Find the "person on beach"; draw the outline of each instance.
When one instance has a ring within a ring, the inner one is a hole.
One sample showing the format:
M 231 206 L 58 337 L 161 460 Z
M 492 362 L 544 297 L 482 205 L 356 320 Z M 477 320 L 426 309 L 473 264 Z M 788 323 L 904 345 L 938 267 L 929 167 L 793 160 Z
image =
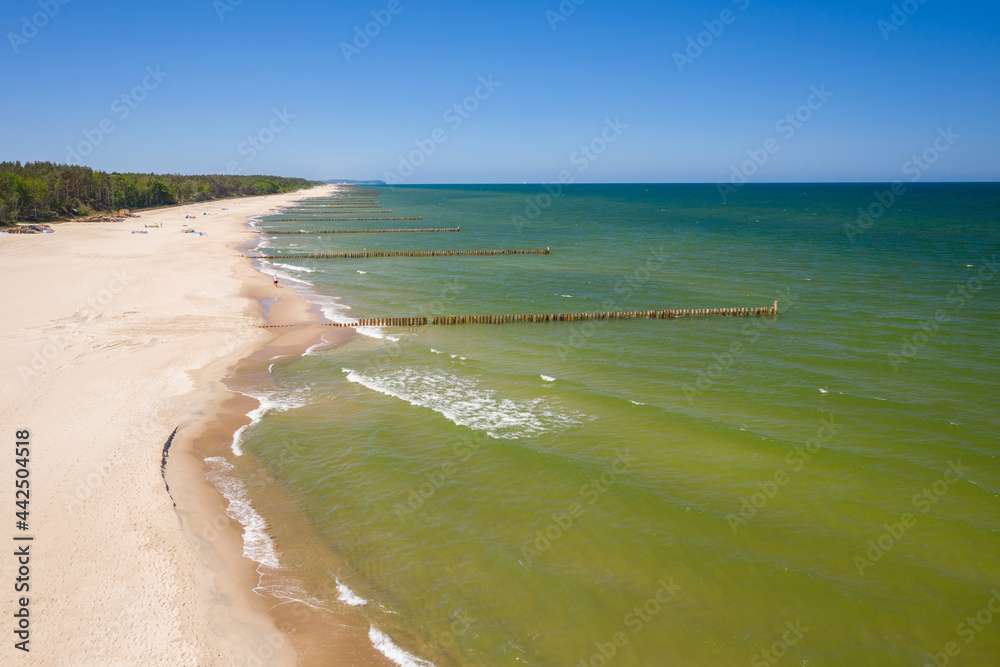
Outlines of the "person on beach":
M 273 279 L 274 285 L 276 287 L 278 287 L 278 279 L 276 275 L 275 275 Z

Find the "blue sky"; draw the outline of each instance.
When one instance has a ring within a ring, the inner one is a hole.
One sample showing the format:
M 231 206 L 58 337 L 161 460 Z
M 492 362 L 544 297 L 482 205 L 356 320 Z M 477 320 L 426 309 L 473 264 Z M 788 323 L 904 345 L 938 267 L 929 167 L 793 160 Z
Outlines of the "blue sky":
M 502 3 L 466 3 L 425 0 L 342 1 L 182 0 L 160 3 L 87 0 L 6 0 L 1 11 L 0 79 L 3 89 L 0 159 L 74 161 L 103 170 L 193 173 L 265 173 L 312 178 L 384 179 L 392 172 L 404 183 L 488 183 L 553 181 L 568 170 L 575 182 L 724 182 L 742 168 L 751 181 L 897 181 L 911 157 L 930 151 L 924 181 L 1000 180 L 1000 11 L 994 3 L 900 2 L 721 0 L 706 2 L 508 0 Z M 948 127 L 957 138 L 947 145 L 934 142 Z M 354 40 L 367 25 L 374 38 Z

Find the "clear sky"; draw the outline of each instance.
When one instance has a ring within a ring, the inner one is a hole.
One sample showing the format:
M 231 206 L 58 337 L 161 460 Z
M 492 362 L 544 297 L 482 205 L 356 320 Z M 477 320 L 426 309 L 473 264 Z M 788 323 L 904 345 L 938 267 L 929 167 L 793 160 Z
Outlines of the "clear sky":
M 0 81 L 3 90 L 0 159 L 74 161 L 102 170 L 195 173 L 262 173 L 313 178 L 383 179 L 393 171 L 406 183 L 489 183 L 554 181 L 567 169 L 575 182 L 723 182 L 755 154 L 761 166 L 745 165 L 751 181 L 896 181 L 915 155 L 928 151 L 924 181 L 1000 180 L 1000 11 L 995 2 L 762 0 L 662 1 L 614 0 L 506 0 L 502 2 L 456 2 L 437 0 L 284 0 L 177 0 L 154 2 L 99 0 L 5 0 L 0 15 Z

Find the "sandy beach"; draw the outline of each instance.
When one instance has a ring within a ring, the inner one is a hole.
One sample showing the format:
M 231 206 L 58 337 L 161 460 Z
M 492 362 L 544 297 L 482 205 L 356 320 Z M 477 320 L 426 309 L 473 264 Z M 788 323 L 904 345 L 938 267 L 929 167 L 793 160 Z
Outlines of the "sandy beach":
M 256 564 L 242 556 L 242 527 L 226 515 L 227 502 L 206 480 L 202 449 L 229 440 L 255 402 L 228 391 L 222 383 L 241 359 L 314 343 L 318 332 L 311 328 L 264 330 L 263 301 L 272 324 L 307 321 L 308 305 L 286 286 L 275 287 L 236 250 L 254 237 L 245 229 L 246 218 L 304 197 L 295 193 L 151 210 L 119 223 L 71 223 L 55 225 L 55 234 L 0 237 L 0 261 L 7 284 L 6 314 L 0 323 L 0 364 L 5 378 L 0 391 L 0 422 L 10 450 L 18 430 L 30 431 L 30 517 L 25 535 L 30 535 L 30 598 L 30 653 L 22 654 L 26 665 L 295 665 L 297 652 L 267 612 L 274 602 L 254 593 Z M 15 578 L 18 566 L 12 549 L 4 548 L 0 566 L 5 587 Z M 0 476 L 12 498 L 16 464 L 12 454 L 0 458 Z M 13 601 L 8 594 L 4 614 L 12 627 Z M 179 233 L 189 223 L 206 236 Z M 162 471 L 163 449 L 170 440 L 169 463 Z M 11 515 L 6 537 L 9 544 L 15 530 Z

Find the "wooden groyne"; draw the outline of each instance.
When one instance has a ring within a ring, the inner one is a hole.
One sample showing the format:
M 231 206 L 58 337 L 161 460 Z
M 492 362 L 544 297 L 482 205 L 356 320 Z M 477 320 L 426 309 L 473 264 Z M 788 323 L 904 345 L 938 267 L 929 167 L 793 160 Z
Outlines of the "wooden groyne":
M 759 317 L 777 314 L 777 303 L 772 307 L 693 309 L 671 309 L 553 314 L 501 315 L 469 316 L 447 316 L 430 318 L 428 324 L 437 325 L 490 324 L 525 323 L 574 322 L 600 320 L 655 319 L 676 319 L 688 317 L 713 316 L 744 317 Z
M 279 259 L 283 260 L 294 259 L 372 258 L 409 257 L 483 256 L 508 255 L 520 255 L 531 254 L 546 255 L 550 254 L 550 248 L 539 250 L 477 250 L 455 251 L 391 251 L 369 252 L 321 253 L 314 253 L 298 255 L 241 255 L 241 257 L 249 257 L 253 259 Z
M 386 318 L 362 319 L 354 323 L 310 323 L 283 325 L 267 325 L 260 328 L 281 328 L 303 326 L 319 326 L 344 328 L 365 327 L 414 327 L 432 325 L 446 325 L 532 323 L 576 322 L 598 320 L 657 319 L 676 319 L 706 316 L 753 317 L 776 316 L 778 313 L 776 301 L 773 307 L 768 307 L 689 309 L 672 309 L 554 314 L 454 316 Z
M 293 203 L 311 205 L 323 205 L 340 203 L 373 202 L 377 201 L 377 198 L 367 197 L 345 197 L 343 198 L 309 198 L 296 201 Z
M 424 219 L 421 217 L 391 217 L 387 218 L 290 218 L 272 219 L 266 220 L 269 222 L 315 222 L 338 221 L 419 221 Z
M 313 199 L 300 200 L 294 203 L 305 205 L 330 205 L 353 204 L 377 204 L 377 198 L 357 197 L 359 198 L 347 198 L 339 199 L 335 198 Z
M 339 208 L 368 207 L 381 208 L 379 202 L 371 201 L 373 202 L 356 202 L 334 203 L 297 203 L 292 205 L 305 208 Z
M 404 228 L 398 229 L 381 229 L 359 230 L 307 230 L 285 231 L 272 231 L 266 230 L 262 232 L 271 235 L 308 234 L 341 234 L 364 233 L 393 233 L 408 232 L 417 233 L 440 232 L 460 232 L 460 228 L 438 228 L 408 229 Z

